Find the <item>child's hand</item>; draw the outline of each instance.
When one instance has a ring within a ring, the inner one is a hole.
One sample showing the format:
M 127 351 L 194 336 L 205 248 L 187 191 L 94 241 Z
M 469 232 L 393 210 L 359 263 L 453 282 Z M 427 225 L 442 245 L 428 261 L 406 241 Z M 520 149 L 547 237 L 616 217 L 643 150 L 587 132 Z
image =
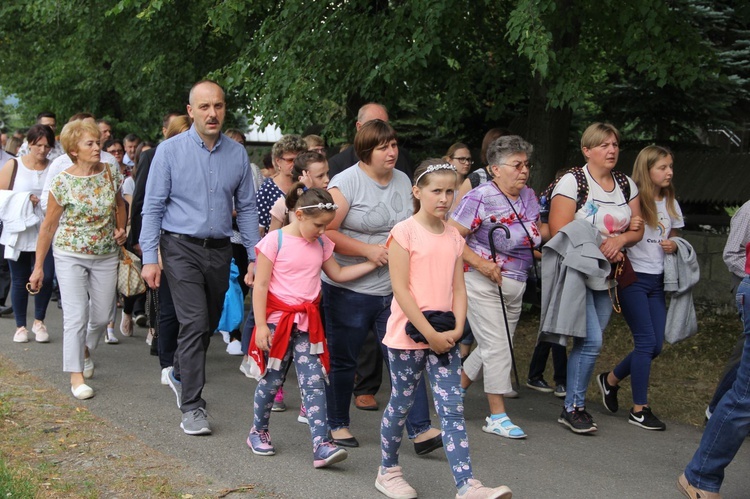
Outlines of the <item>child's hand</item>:
M 427 339 L 431 350 L 437 354 L 441 354 L 445 353 L 449 351 L 455 346 L 455 342 L 450 332 L 446 332 L 440 333 L 435 331 L 433 335 L 432 333 Z
M 265 325 L 257 325 L 256 329 L 255 338 L 256 345 L 260 350 L 265 352 L 269 352 L 271 347 L 272 341 L 272 335 L 268 326 L 264 324 Z

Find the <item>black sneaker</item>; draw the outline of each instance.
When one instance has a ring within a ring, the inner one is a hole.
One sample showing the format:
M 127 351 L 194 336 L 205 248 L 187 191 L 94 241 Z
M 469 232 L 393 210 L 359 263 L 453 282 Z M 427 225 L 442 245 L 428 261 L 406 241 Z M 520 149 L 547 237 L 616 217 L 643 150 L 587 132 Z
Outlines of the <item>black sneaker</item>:
M 597 428 L 590 414 L 584 408 L 577 408 L 573 411 L 569 413 L 564 407 L 558 421 L 559 423 L 565 425 L 572 431 L 579 434 L 596 432 Z
M 666 429 L 666 425 L 655 416 L 653 414 L 650 407 L 645 407 L 640 412 L 634 412 L 631 408 L 630 412 L 628 422 L 634 425 L 648 430 L 663 431 Z
M 554 395 L 559 398 L 565 398 L 567 394 L 566 388 L 566 384 L 557 384 L 554 390 Z
M 619 389 L 619 386 L 612 386 L 607 383 L 607 377 L 609 373 L 605 372 L 598 375 L 596 381 L 602 395 L 603 406 L 612 413 L 616 413 L 619 409 L 619 405 L 617 397 L 617 393 Z
M 555 390 L 542 378 L 534 380 L 530 379 L 526 381 L 526 386 L 534 390 L 545 393 L 551 393 Z

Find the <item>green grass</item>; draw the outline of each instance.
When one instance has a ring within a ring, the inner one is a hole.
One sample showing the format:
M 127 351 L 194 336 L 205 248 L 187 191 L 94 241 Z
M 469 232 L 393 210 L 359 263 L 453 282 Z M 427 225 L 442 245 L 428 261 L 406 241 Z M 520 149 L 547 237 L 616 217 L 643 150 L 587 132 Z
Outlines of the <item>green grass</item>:
M 36 484 L 8 466 L 5 459 L 0 454 L 0 497 L 7 498 L 35 498 Z

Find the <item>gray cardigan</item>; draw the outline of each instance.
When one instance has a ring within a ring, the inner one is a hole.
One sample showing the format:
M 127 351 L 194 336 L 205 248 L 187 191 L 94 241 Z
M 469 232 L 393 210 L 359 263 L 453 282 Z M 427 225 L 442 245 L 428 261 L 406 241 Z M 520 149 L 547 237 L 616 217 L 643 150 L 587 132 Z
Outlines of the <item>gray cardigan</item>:
M 698 329 L 692 294 L 692 289 L 698 282 L 700 278 L 700 270 L 695 251 L 688 241 L 679 237 L 669 238 L 676 243 L 678 248 L 675 254 L 666 254 L 664 260 L 664 291 L 672 294 L 666 319 L 665 340 L 671 344 L 681 341 L 695 334 Z
M 539 340 L 565 345 L 567 336 L 586 337 L 586 289 L 604 290 L 608 289 L 607 278 L 610 272 L 610 264 L 599 249 L 602 242 L 602 236 L 592 224 L 584 220 L 575 220 L 564 226 L 542 249 L 542 297 Z

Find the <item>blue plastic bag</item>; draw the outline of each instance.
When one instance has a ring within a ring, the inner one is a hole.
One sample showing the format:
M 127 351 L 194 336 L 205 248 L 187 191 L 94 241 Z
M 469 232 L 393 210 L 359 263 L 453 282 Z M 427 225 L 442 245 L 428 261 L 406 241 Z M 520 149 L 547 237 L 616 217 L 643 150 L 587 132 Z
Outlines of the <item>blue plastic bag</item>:
M 244 301 L 242 291 L 238 280 L 239 274 L 239 270 L 233 258 L 230 265 L 229 286 L 226 293 L 222 313 L 217 330 L 222 331 L 230 332 L 238 329 L 242 322 L 244 310 Z

